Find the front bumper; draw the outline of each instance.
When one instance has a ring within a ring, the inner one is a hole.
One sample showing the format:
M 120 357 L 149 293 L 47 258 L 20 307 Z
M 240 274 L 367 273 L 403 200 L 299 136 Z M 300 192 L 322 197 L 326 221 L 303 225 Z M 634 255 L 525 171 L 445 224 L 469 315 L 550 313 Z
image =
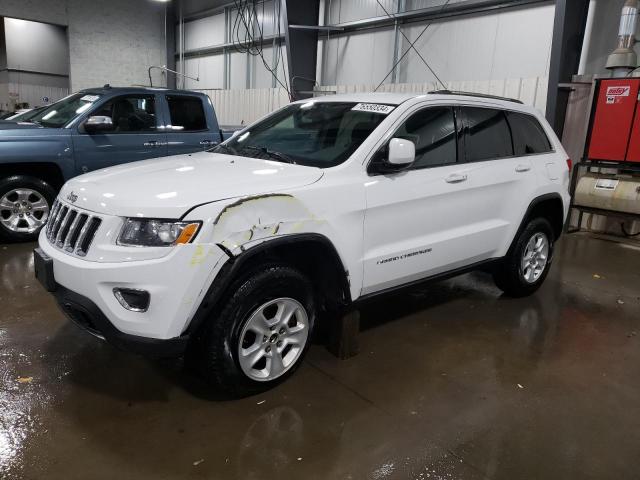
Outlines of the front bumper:
M 174 247 L 164 257 L 137 261 L 129 258 L 121 262 L 103 262 L 91 261 L 68 254 L 51 245 L 43 232 L 39 240 L 40 249 L 50 260 L 51 278 L 47 283 L 66 314 L 91 332 L 123 348 L 146 353 L 162 344 L 167 345 L 166 350 L 179 354 L 186 344 L 186 330 L 197 311 L 209 286 L 228 257 L 217 245 L 190 244 Z M 114 288 L 136 289 L 149 291 L 151 301 L 146 312 L 129 311 L 123 307 L 113 293 Z
M 183 335 L 179 337 L 168 339 L 156 339 L 127 334 L 120 331 L 114 326 L 100 309 L 91 300 L 60 285 L 56 284 L 53 293 L 60 307 L 67 317 L 76 324 L 95 336 L 106 341 L 116 347 L 120 349 L 152 357 L 175 357 L 180 356 L 184 353 L 189 339 L 189 335 Z

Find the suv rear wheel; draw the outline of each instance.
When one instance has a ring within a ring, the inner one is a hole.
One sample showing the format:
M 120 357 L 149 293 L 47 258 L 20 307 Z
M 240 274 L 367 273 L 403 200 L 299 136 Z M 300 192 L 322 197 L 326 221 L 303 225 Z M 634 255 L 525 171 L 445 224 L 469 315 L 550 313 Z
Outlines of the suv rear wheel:
M 550 222 L 543 218 L 535 218 L 529 222 L 525 228 L 521 231 L 501 264 L 494 272 L 494 279 L 498 287 L 508 295 L 514 297 L 520 297 L 532 294 L 540 287 L 547 275 L 551 265 L 553 250 L 553 231 Z
M 188 352 L 191 364 L 195 364 L 207 380 L 217 388 L 235 396 L 243 396 L 265 390 L 276 385 L 292 374 L 298 367 L 309 346 L 315 318 L 315 310 L 311 285 L 308 279 L 297 270 L 288 266 L 276 265 L 265 267 L 245 277 L 232 287 L 233 292 L 220 313 L 207 324 L 193 347 L 197 350 L 197 356 L 193 356 L 194 352 Z
M 55 190 L 47 183 L 37 178 L 29 176 L 18 175 L 0 180 L 0 241 L 6 241 L 15 242 L 36 240 L 39 233 L 49 217 L 50 210 L 56 195 Z

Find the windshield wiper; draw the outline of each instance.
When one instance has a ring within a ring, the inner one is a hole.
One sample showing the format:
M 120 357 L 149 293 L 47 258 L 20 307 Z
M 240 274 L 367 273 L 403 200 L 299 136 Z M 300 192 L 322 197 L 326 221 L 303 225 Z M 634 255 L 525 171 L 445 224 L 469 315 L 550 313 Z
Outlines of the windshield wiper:
M 245 146 L 240 150 L 250 150 L 257 151 L 279 161 L 291 164 L 297 164 L 295 160 L 289 156 L 283 153 L 271 150 L 266 147 L 254 146 Z
M 219 144 L 208 150 L 209 152 L 216 153 L 222 153 L 217 150 L 224 150 L 236 156 L 238 152 L 233 148 L 227 145 L 223 144 Z

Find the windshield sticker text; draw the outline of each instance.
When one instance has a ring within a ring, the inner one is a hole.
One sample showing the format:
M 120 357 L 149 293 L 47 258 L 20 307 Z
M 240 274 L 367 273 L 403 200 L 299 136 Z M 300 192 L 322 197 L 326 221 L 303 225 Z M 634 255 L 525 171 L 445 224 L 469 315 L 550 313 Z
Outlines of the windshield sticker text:
M 359 103 L 352 108 L 352 111 L 362 111 L 387 115 L 393 111 L 395 107 L 387 105 L 379 104 L 363 103 Z

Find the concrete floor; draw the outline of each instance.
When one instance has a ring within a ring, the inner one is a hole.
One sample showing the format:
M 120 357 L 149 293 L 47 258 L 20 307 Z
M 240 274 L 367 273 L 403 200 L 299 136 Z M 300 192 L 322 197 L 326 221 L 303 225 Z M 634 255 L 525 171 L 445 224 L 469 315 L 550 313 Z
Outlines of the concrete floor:
M 0 478 L 5 479 L 259 479 L 393 479 L 397 478 L 526 479 L 639 478 L 637 462 L 640 457 L 640 248 L 579 234 L 563 238 L 551 275 L 535 297 L 517 300 L 503 298 L 485 274 L 474 274 L 379 300 L 362 311 L 361 355 L 345 362 L 335 359 L 321 346 L 313 346 L 302 368 L 290 381 L 263 395 L 238 401 L 223 401 L 183 370 L 179 361 L 151 361 L 112 349 L 68 323 L 32 277 L 31 245 L 0 246 Z

